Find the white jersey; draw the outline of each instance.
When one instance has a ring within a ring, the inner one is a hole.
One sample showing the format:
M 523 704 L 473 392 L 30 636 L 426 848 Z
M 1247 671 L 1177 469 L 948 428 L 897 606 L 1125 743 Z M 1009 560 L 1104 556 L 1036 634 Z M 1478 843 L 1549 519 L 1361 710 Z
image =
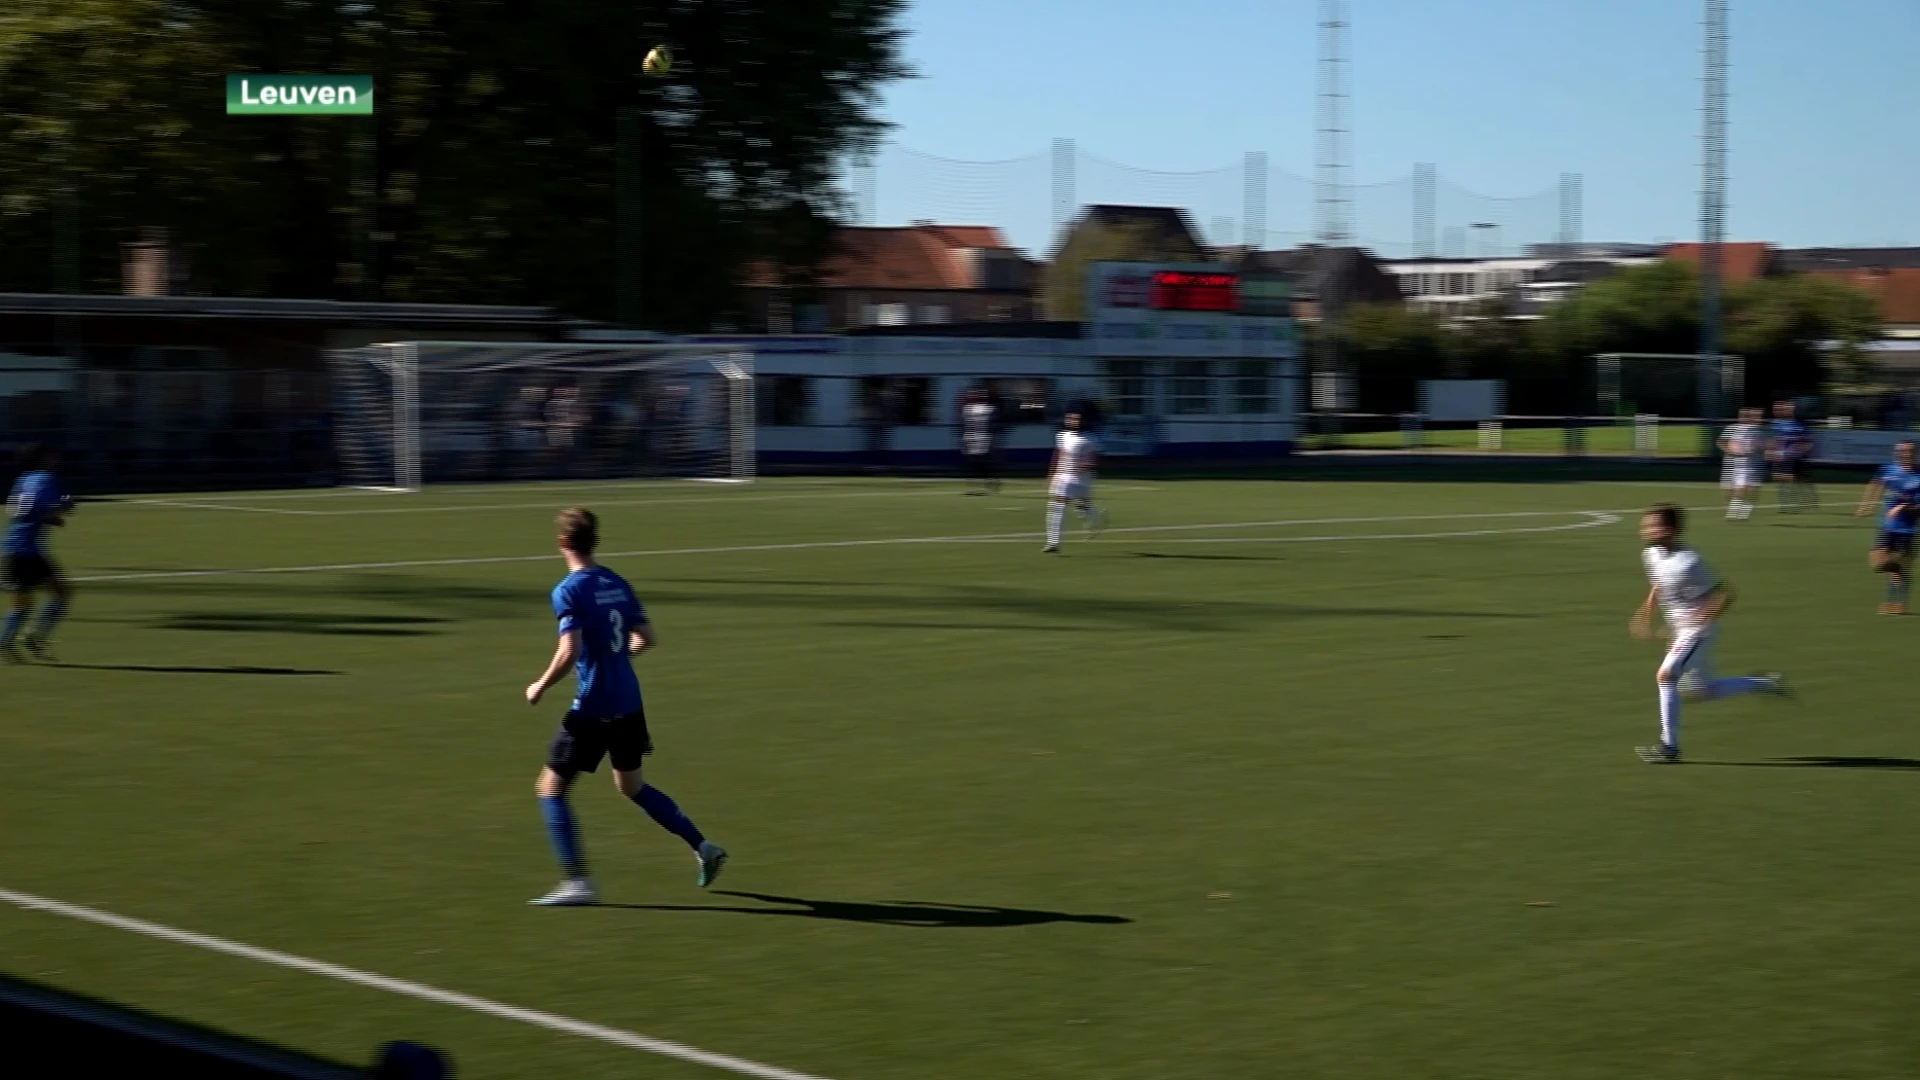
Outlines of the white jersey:
M 1650 582 L 1660 601 L 1665 619 L 1676 635 L 1696 633 L 1708 628 L 1702 613 L 1707 597 L 1718 583 L 1711 570 L 1695 550 L 1683 547 L 1666 552 L 1657 546 L 1648 546 L 1643 553 L 1643 559 Z
M 975 401 L 966 405 L 963 410 L 963 436 L 965 453 L 975 455 L 990 453 L 993 446 L 995 411 L 993 404 L 983 401 Z
M 1059 433 L 1056 440 L 1058 459 L 1055 476 L 1056 483 L 1077 483 L 1090 479 L 1092 474 L 1094 457 L 1097 452 L 1097 447 L 1092 438 L 1078 431 L 1066 430 Z
M 1723 437 L 1729 449 L 1728 460 L 1742 466 L 1757 467 L 1763 459 L 1766 446 L 1766 440 L 1759 425 L 1740 422 L 1728 428 Z

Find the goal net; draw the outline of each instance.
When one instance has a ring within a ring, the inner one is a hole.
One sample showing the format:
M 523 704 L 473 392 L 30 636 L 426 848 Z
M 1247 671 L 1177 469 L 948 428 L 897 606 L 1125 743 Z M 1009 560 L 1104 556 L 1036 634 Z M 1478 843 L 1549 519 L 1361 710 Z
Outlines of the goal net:
M 683 478 L 746 483 L 754 477 L 754 394 L 752 354 L 713 346 L 539 343 L 474 343 L 416 341 L 372 345 L 329 353 L 334 380 L 337 455 L 342 485 L 412 492 L 429 483 L 544 479 Z

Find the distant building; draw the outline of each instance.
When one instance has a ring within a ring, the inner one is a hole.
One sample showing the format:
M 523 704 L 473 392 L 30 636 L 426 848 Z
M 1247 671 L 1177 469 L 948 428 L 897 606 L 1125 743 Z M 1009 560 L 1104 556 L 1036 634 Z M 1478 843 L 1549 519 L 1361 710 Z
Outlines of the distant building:
M 1478 318 L 1496 304 L 1509 318 L 1532 319 L 1588 284 L 1630 266 L 1659 262 L 1661 248 L 1650 245 L 1610 244 L 1543 244 L 1530 246 L 1526 257 L 1463 259 L 1433 258 L 1398 260 L 1384 264 L 1384 269 L 1397 278 L 1409 306 L 1448 320 Z
M 1308 246 L 1280 251 L 1240 251 L 1231 263 L 1249 276 L 1278 275 L 1292 282 L 1293 316 L 1305 322 L 1318 322 L 1323 298 L 1331 293 L 1343 303 L 1399 304 L 1407 297 L 1401 280 L 1390 271 L 1391 264 L 1381 262 L 1371 252 L 1359 247 L 1324 248 Z
M 901 227 L 840 227 L 831 238 L 828 257 L 816 271 L 816 283 L 809 288 L 787 289 L 770 266 L 754 266 L 743 289 L 748 331 L 788 333 L 836 332 L 875 326 L 939 325 L 953 323 L 1024 321 L 1034 318 L 1037 265 L 1009 245 L 996 227 L 918 223 Z
M 1203 243 L 1184 210 L 1168 207 L 1097 204 L 1086 206 L 1061 235 L 1044 274 L 1043 291 L 1047 317 L 1054 319 L 1083 319 L 1088 266 L 1103 261 L 1196 264 L 1212 262 L 1212 251 Z
M 1722 278 L 1727 284 L 1738 285 L 1782 273 L 1785 269 L 1774 246 L 1764 242 L 1731 242 L 1722 245 Z M 1697 266 L 1701 263 L 1701 245 L 1697 243 L 1675 243 L 1667 246 L 1662 253 L 1664 258 Z
M 1878 305 L 1885 339 L 1920 342 L 1920 248 L 1816 248 L 1782 250 L 1779 255 L 1781 265 L 1787 272 L 1806 273 L 1841 280 L 1873 295 Z

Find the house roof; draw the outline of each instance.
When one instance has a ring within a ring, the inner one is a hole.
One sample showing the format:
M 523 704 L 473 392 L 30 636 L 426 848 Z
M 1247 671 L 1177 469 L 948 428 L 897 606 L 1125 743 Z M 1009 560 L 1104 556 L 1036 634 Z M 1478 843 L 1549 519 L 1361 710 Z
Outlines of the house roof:
M 0 315 L 54 315 L 220 319 L 276 319 L 331 323 L 376 322 L 423 325 L 505 324 L 514 326 L 556 324 L 562 320 L 554 310 L 541 307 L 329 301 L 310 299 L 169 296 L 163 297 L 139 297 L 110 294 L 56 294 L 0 293 Z
M 1880 247 L 1876 248 L 1829 248 L 1783 249 L 1778 254 L 1783 268 L 1790 272 L 1809 272 L 1819 270 L 1837 270 L 1883 268 L 1920 268 L 1920 247 Z
M 1237 261 L 1238 266 L 1247 271 L 1286 274 L 1297 280 L 1294 296 L 1303 299 L 1317 296 L 1323 280 L 1330 275 L 1337 292 L 1349 292 L 1357 285 L 1373 281 L 1382 293 L 1390 287 L 1397 295 L 1400 290 L 1397 279 L 1378 268 L 1379 260 L 1367 249 L 1356 247 L 1327 248 L 1301 247 L 1283 250 L 1248 252 Z
M 1774 251 L 1772 244 L 1752 242 L 1722 244 L 1722 277 L 1728 282 L 1747 282 L 1765 276 L 1772 267 Z M 1701 262 L 1701 245 L 1697 243 L 1677 243 L 1668 246 L 1664 253 L 1665 258 L 1697 265 Z
M 885 290 L 957 290 L 974 288 L 971 268 L 960 253 L 970 249 L 1009 249 L 1004 237 L 996 227 L 920 223 L 898 227 L 844 226 L 834 231 L 830 252 L 819 268 L 819 284 L 829 288 Z M 779 280 L 772 265 L 756 264 L 748 275 L 747 285 L 767 288 Z
M 1208 248 L 1201 241 L 1185 211 L 1175 207 L 1110 204 L 1092 204 L 1082 208 L 1080 216 L 1061 241 L 1086 224 L 1094 224 L 1107 227 L 1142 225 L 1164 235 L 1175 237 L 1191 247 L 1196 254 L 1204 254 Z
M 1910 268 L 1883 269 L 1809 270 L 1810 274 L 1842 280 L 1875 296 L 1882 321 L 1887 324 L 1906 325 L 1920 324 L 1920 267 Z

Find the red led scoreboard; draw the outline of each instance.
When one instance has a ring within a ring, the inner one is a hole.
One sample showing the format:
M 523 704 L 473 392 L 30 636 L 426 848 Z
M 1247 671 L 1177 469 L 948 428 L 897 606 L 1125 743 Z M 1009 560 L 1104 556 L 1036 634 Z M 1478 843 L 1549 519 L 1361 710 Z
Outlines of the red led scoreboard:
M 1154 310 L 1194 312 L 1235 312 L 1239 310 L 1240 279 L 1237 273 L 1162 269 L 1151 272 L 1147 306 Z

